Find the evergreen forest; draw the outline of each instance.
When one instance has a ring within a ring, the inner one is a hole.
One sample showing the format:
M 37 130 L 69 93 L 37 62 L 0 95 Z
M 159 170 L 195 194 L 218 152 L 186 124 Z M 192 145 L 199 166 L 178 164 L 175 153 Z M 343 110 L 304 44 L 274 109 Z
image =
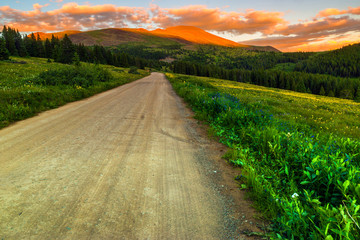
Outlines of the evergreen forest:
M 22 36 L 19 31 L 10 27 L 4 26 L 0 40 L 0 59 L 5 60 L 11 56 L 48 58 L 56 62 L 70 64 L 76 61 L 105 64 L 121 67 L 135 66 L 140 69 L 146 68 L 169 71 L 175 73 L 216 78 L 254 84 L 262 86 L 348 99 L 360 101 L 360 69 L 360 44 L 353 44 L 333 51 L 323 52 L 295 52 L 291 53 L 271 52 L 210 45 L 198 45 L 191 49 L 186 49 L 179 44 L 167 45 L 157 48 L 140 44 L 129 43 L 111 47 L 104 47 L 99 45 L 91 46 L 85 46 L 81 44 L 73 44 L 67 34 L 62 40 L 53 36 L 51 39 L 41 40 L 39 36 L 34 34 Z

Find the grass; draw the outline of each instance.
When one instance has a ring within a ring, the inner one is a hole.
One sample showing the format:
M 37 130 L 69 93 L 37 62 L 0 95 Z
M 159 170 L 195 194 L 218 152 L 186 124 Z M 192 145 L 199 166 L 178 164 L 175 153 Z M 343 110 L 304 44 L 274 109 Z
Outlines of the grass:
M 360 139 L 360 126 L 359 122 L 360 116 L 360 103 L 349 100 L 322 96 L 279 89 L 265 87 L 249 84 L 210 78 L 198 78 L 202 81 L 210 84 L 218 89 L 222 92 L 226 92 L 235 96 L 242 102 L 249 104 L 261 106 L 262 109 L 272 113 L 277 118 L 287 121 L 294 125 L 307 125 L 312 128 L 325 132 L 341 135 L 345 137 L 357 138 Z
M 58 107 L 72 101 L 79 100 L 135 80 L 147 75 L 148 73 L 140 70 L 139 74 L 129 74 L 128 69 L 118 68 L 111 66 L 96 66 L 92 64 L 84 64 L 79 68 L 73 66 L 56 63 L 48 63 L 47 59 L 35 58 L 26 58 L 12 57 L 10 61 L 4 61 L 0 62 L 0 128 L 5 127 L 14 122 L 20 120 L 33 116 L 38 113 L 49 109 Z M 98 75 L 94 78 L 90 79 L 94 74 Z M 85 75 L 91 73 L 93 74 L 88 76 Z
M 243 168 L 243 175 L 237 177 L 240 181 L 240 186 L 250 190 L 254 199 L 261 207 L 263 211 L 272 221 L 272 238 L 281 239 L 360 239 L 360 229 L 357 223 L 360 219 L 360 154 L 360 139 L 358 131 L 359 104 L 352 101 L 311 95 L 216 79 L 193 77 L 182 75 L 166 74 L 177 93 L 191 105 L 197 117 L 208 122 L 221 141 L 232 149 L 226 156 L 230 163 Z M 340 129 L 345 126 L 352 129 L 351 131 Z

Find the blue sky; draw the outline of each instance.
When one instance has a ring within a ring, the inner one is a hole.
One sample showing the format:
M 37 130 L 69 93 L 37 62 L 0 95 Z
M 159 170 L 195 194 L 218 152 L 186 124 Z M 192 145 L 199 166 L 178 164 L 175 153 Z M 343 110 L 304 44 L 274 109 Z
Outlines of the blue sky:
M 250 1 L 246 0 L 224 0 L 220 1 L 216 0 L 185 0 L 179 1 L 157 0 L 152 1 L 142 0 L 92 0 L 84 1 L 64 0 L 60 3 L 56 3 L 56 0 L 51 1 L 47 0 L 27 1 L 29 0 L 0 0 L 0 6 L 4 6 L 8 5 L 12 8 L 22 10 L 32 10 L 33 4 L 38 3 L 41 5 L 51 4 L 43 10 L 52 10 L 61 6 L 65 3 L 76 2 L 79 4 L 89 4 L 94 5 L 113 4 L 118 6 L 139 7 L 148 7 L 152 4 L 155 4 L 163 8 L 178 8 L 190 5 L 205 5 L 210 8 L 220 8 L 226 11 L 244 11 L 247 9 L 261 10 L 274 11 L 278 11 L 286 13 L 284 18 L 294 23 L 298 20 L 303 20 L 312 18 L 320 11 L 326 8 L 330 8 L 345 9 L 350 6 L 355 7 L 360 6 L 360 2 L 357 0 L 279 0 L 256 0 Z
M 51 4 L 45 9 L 50 10 L 55 9 L 65 3 L 76 2 L 79 4 L 87 4 L 89 3 L 93 5 L 112 4 L 119 6 L 138 7 L 148 7 L 152 3 L 164 8 L 178 8 L 190 5 L 205 5 L 211 8 L 221 8 L 230 11 L 243 11 L 249 9 L 275 11 L 286 12 L 286 18 L 292 21 L 295 21 L 301 19 L 308 19 L 316 15 L 320 11 L 326 8 L 330 8 L 345 9 L 350 6 L 355 7 L 359 6 L 360 4 L 358 0 L 281 0 L 224 0 L 220 1 L 216 0 L 190 0 L 174 1 L 156 0 L 152 1 L 142 0 L 95 0 L 84 1 L 64 0 L 60 3 L 56 3 L 56 0 L 53 1 L 47 0 L 29 1 L 25 0 L 0 0 L 0 6 L 9 6 L 16 9 L 27 10 L 31 10 L 34 3 L 39 3 L 40 5 Z
M 261 45 L 274 45 L 285 51 L 321 49 L 328 49 L 335 48 L 348 43 L 358 42 L 360 35 L 360 2 L 353 0 L 257 0 L 250 1 L 238 0 L 189 0 L 175 1 L 155 0 L 151 1 L 141 0 L 91 0 L 85 1 L 63 0 L 39 0 L 35 1 L 19 0 L 1 0 L 0 5 L 0 24 L 15 27 L 24 32 L 34 31 L 53 32 L 69 29 L 88 30 L 111 27 L 143 27 L 148 29 L 161 28 L 177 25 L 192 25 L 218 35 L 235 41 Z

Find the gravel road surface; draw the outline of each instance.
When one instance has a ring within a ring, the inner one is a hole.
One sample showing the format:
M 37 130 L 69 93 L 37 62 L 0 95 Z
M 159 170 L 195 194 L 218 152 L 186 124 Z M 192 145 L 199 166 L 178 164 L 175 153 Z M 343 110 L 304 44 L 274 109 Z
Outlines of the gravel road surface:
M 81 101 L 75 102 L 17 123 L 0 131 L 0 239 L 236 239 L 241 238 L 239 218 L 244 217 L 234 212 L 234 203 L 222 188 L 227 189 L 232 188 L 224 184 L 219 170 L 212 162 L 223 161 L 212 142 L 196 130 L 196 122 L 191 117 L 191 113 L 175 93 L 163 74 L 153 72 L 150 76 Z

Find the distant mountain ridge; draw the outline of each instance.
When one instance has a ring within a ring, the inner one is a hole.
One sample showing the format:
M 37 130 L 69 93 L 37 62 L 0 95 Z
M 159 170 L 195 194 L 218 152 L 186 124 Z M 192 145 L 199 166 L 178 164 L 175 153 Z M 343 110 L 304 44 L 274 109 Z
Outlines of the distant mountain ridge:
M 35 35 L 35 36 L 39 35 L 40 39 L 44 40 L 48 38 L 50 40 L 52 37 L 53 34 L 55 36 L 53 37 L 62 38 L 67 34 L 68 36 L 76 34 L 81 33 L 81 31 L 75 30 L 66 30 L 66 31 L 51 33 L 36 32 Z M 30 33 L 29 37 L 31 35 Z
M 207 32 L 199 28 L 190 26 L 176 26 L 163 29 L 158 29 L 150 31 L 142 28 L 112 28 L 82 32 L 78 31 L 66 31 L 54 33 L 44 33 L 40 32 L 34 34 L 39 34 L 40 38 L 44 40 L 46 38 L 51 39 L 52 35 L 62 38 L 66 33 L 74 43 L 82 43 L 88 46 L 98 44 L 96 45 L 109 46 L 116 46 L 116 45 L 134 42 L 145 42 L 156 43 L 153 45 L 159 45 L 163 44 L 168 45 L 178 43 L 185 45 L 189 45 L 202 44 L 223 46 L 230 47 L 241 47 L 248 48 L 252 50 L 269 51 L 279 51 L 272 47 L 260 47 L 241 44 L 215 35 Z

